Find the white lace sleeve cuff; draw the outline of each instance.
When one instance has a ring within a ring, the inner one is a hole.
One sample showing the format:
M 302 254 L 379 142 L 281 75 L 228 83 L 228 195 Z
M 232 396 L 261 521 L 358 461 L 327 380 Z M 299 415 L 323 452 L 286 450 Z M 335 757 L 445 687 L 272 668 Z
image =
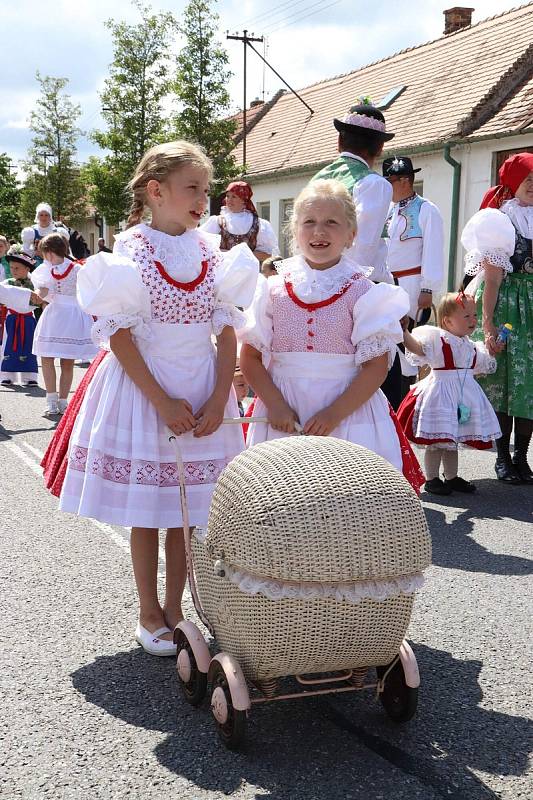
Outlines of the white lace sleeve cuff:
M 394 361 L 397 351 L 395 339 L 387 334 L 375 334 L 359 342 L 356 347 L 355 358 L 355 364 L 360 365 L 386 353 L 388 354 L 388 369 L 390 369 Z
M 215 306 L 212 317 L 212 328 L 215 336 L 219 336 L 224 327 L 242 328 L 246 322 L 246 315 L 230 303 L 220 303 Z
M 152 338 L 150 326 L 138 315 L 118 314 L 112 316 L 99 318 L 93 323 L 91 334 L 93 342 L 99 347 L 109 350 L 109 340 L 119 329 L 130 329 L 135 338 L 140 339 L 148 340 Z
M 484 268 L 485 261 L 496 267 L 500 267 L 505 273 L 509 273 L 513 272 L 513 267 L 509 259 L 508 252 L 501 248 L 494 248 L 494 249 L 482 251 L 477 249 L 470 250 L 465 257 L 465 275 L 474 276 Z

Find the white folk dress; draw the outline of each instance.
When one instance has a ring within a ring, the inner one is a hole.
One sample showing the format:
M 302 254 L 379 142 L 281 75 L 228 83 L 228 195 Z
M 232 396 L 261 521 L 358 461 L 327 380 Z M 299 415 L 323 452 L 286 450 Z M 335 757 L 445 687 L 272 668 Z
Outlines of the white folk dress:
M 90 361 L 98 351 L 91 337 L 92 317 L 82 310 L 76 297 L 77 280 L 82 264 L 66 259 L 62 264 L 54 266 L 45 260 L 30 276 L 35 289 L 44 288 L 49 289 L 45 299 L 48 304 L 38 322 L 34 335 L 33 352 L 36 356 Z
M 428 325 L 415 328 L 412 333 L 424 350 L 424 356 L 419 356 L 406 350 L 406 356 L 409 362 L 416 366 L 430 365 L 431 373 L 411 389 L 398 410 L 398 416 L 409 440 L 421 445 L 436 445 L 453 450 L 459 443 L 478 449 L 489 449 L 493 441 L 501 436 L 501 430 L 495 413 L 486 395 L 474 376 L 492 373 L 496 370 L 496 360 L 490 356 L 483 343 L 473 341 L 466 336 L 458 337 L 443 329 Z M 469 409 L 470 415 L 468 421 L 459 423 L 458 410 L 460 404 Z
M 259 264 L 246 246 L 236 247 L 224 257 L 199 231 L 189 231 L 180 236 L 170 236 L 139 224 L 118 235 L 113 254 L 99 254 L 89 259 L 80 274 L 78 293 L 83 308 L 99 317 L 92 333 L 102 345 L 119 329 L 128 328 L 151 373 L 170 397 L 187 399 L 196 413 L 213 392 L 216 380 L 216 353 L 212 338 L 229 325 L 242 324 L 243 315 L 234 306 L 247 306 L 253 299 Z M 169 430 L 150 402 L 128 376 L 112 352 L 101 363 L 89 385 L 72 434 L 66 475 L 60 499 L 60 509 L 115 525 L 156 528 L 181 527 L 182 520 L 175 452 L 169 441 Z M 185 469 L 191 525 L 206 525 L 213 488 L 223 468 L 245 447 L 241 426 L 222 425 L 213 435 L 195 439 L 191 431 L 178 438 Z M 236 398 L 232 389 L 224 416 L 239 417 Z
M 374 284 L 365 277 L 361 267 L 344 255 L 336 266 L 323 271 L 311 269 L 301 255 L 282 261 L 278 276 L 260 280 L 253 305 L 247 313 L 248 322 L 245 328 L 238 331 L 239 340 L 249 344 L 263 353 L 263 361 L 274 382 L 303 425 L 316 413 L 330 404 L 344 392 L 358 373 L 363 363 L 386 353 L 391 364 L 396 352 L 396 345 L 403 337 L 399 319 L 408 312 L 409 302 L 406 293 L 400 288 L 386 284 Z M 403 471 L 402 449 L 388 402 L 379 389 L 373 396 L 331 432 L 332 436 L 354 442 L 382 456 L 399 470 Z M 288 435 L 274 429 L 264 422 L 250 425 L 247 441 L 250 445 Z M 259 398 L 255 404 L 253 416 L 266 416 L 265 404 Z

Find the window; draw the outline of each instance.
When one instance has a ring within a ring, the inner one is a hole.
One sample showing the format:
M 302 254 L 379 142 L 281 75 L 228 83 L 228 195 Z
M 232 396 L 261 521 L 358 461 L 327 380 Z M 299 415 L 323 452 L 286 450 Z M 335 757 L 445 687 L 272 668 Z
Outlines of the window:
M 294 203 L 294 199 L 285 199 L 280 201 L 280 211 L 279 218 L 280 222 L 279 229 L 279 239 L 281 255 L 285 258 L 290 255 L 290 250 L 291 236 L 289 228 L 291 216 L 293 211 Z
M 518 149 L 499 151 L 493 153 L 492 176 L 492 185 L 496 185 L 498 182 L 498 173 L 500 168 L 506 159 L 513 155 L 520 153 L 533 153 L 533 147 L 523 147 Z
M 400 95 L 407 89 L 407 85 L 398 85 L 389 91 L 376 105 L 377 108 L 381 110 L 387 110 Z
M 257 208 L 258 216 L 262 219 L 270 221 L 270 201 L 265 201 L 263 202 L 258 202 L 256 206 Z
M 416 193 L 421 196 L 423 196 L 423 180 L 417 180 L 419 181 L 415 181 L 413 188 Z

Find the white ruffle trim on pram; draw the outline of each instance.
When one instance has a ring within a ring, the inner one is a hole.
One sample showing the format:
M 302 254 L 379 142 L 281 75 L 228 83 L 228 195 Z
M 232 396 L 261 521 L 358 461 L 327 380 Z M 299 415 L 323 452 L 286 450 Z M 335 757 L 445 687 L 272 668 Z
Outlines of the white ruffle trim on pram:
M 401 595 L 410 595 L 421 589 L 424 584 L 424 576 L 420 573 L 392 578 L 351 582 L 328 583 L 306 582 L 290 582 L 261 577 L 235 569 L 220 560 L 217 564 L 217 569 L 223 570 L 225 578 L 235 585 L 244 593 L 250 595 L 262 594 L 270 600 L 328 598 L 356 604 L 366 599 L 382 601 Z M 205 543 L 206 528 L 196 528 L 195 535 L 199 542 Z
M 255 576 L 232 568 L 225 565 L 226 577 L 244 593 L 251 595 L 261 594 L 272 600 L 289 599 L 295 599 L 332 598 L 338 601 L 345 601 L 356 604 L 365 599 L 383 601 L 403 594 L 407 595 L 412 594 L 421 588 L 424 583 L 424 576 L 418 573 L 413 575 L 381 580 L 371 580 L 328 584 L 305 582 L 288 582 Z

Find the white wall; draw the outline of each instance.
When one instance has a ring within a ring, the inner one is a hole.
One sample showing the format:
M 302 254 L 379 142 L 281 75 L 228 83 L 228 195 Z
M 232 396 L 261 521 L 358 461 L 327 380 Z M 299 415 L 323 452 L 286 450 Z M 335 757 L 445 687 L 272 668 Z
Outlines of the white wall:
M 499 151 L 533 147 L 533 133 L 519 136 L 498 138 L 452 148 L 451 156 L 462 164 L 458 225 L 458 239 L 465 224 L 478 209 L 484 193 L 492 184 L 494 154 Z M 446 277 L 448 266 L 452 195 L 453 169 L 444 159 L 443 150 L 412 157 L 414 166 L 422 169 L 417 175 L 417 180 L 422 180 L 424 196 L 435 203 L 439 208 L 443 216 L 445 228 L 445 248 L 444 259 Z M 315 172 L 309 173 L 262 182 L 249 179 L 254 191 L 254 201 L 261 202 L 270 201 L 270 221 L 279 237 L 280 234 L 280 209 L 282 200 L 294 199 Z M 455 272 L 457 285 L 460 281 L 463 273 L 463 250 L 458 240 Z M 377 165 L 375 169 L 381 173 L 381 165 Z

